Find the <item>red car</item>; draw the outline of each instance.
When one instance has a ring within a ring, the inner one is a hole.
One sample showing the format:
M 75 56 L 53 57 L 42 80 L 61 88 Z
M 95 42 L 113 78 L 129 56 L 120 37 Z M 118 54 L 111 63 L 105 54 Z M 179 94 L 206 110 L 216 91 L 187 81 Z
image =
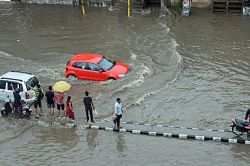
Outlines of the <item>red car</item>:
M 116 80 L 122 77 L 124 77 L 127 72 L 128 72 L 129 68 L 128 66 L 122 63 L 117 61 L 113 61 L 106 58 L 102 55 L 98 54 L 75 54 L 68 63 L 66 67 L 65 75 L 67 78 L 70 77 L 78 79 L 89 80 L 100 81 L 104 81 L 109 79 L 113 79 Z

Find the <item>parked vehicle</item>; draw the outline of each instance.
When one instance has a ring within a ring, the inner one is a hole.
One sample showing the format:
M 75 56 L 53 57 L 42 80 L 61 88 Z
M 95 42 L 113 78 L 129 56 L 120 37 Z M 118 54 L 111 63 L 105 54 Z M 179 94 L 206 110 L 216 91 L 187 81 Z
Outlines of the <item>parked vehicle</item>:
M 244 133 L 250 134 L 250 123 L 244 120 L 237 118 L 233 118 L 232 121 L 232 126 L 231 124 L 232 129 L 232 132 L 237 135 L 240 135 Z
M 5 117 L 6 117 L 13 112 L 11 99 L 8 95 L 3 105 L 3 108 L 1 110 L 1 115 Z M 31 108 L 32 103 L 31 103 L 27 101 L 22 101 L 22 117 L 29 117 L 32 111 Z M 16 114 L 18 114 L 17 111 Z
M 0 77 L 0 100 L 3 101 L 5 100 L 8 95 L 11 99 L 12 102 L 14 100 L 13 93 L 13 88 L 19 88 L 21 97 L 23 101 L 33 102 L 35 99 L 35 93 L 32 89 L 32 87 L 35 87 L 38 83 L 39 85 L 39 81 L 36 76 L 30 73 L 18 71 L 13 71 L 5 73 L 1 76 Z
M 68 78 L 88 80 L 101 81 L 105 81 L 109 79 L 113 79 L 116 80 L 122 77 L 124 77 L 127 72 L 128 72 L 129 68 L 127 65 L 120 62 L 111 60 L 99 54 L 75 54 L 68 63 L 66 67 L 65 76 Z
M 31 103 L 23 101 L 22 104 L 22 113 L 23 117 L 29 117 L 32 111 L 31 108 Z
M 5 101 L 4 100 L 3 109 L 2 107 L 1 112 L 2 116 L 8 116 L 11 112 L 12 114 L 12 105 L 11 100 L 9 96 L 8 95 Z

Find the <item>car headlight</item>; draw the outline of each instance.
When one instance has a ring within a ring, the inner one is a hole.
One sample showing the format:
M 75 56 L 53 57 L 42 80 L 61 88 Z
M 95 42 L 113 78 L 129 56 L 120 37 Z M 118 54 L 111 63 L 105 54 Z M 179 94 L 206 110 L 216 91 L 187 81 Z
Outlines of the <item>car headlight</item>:
M 124 74 L 121 74 L 117 76 L 120 77 L 120 78 L 126 76 Z

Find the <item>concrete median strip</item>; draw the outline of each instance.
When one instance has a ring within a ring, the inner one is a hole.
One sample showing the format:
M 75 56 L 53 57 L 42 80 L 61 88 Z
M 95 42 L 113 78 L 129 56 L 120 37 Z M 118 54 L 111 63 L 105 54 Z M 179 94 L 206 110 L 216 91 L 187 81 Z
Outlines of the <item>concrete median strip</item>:
M 135 134 L 153 136 L 159 136 L 173 138 L 185 139 L 189 139 L 205 141 L 209 141 L 222 142 L 231 143 L 236 144 L 234 143 L 243 144 L 250 144 L 250 141 L 242 139 L 224 138 L 218 137 L 214 137 L 198 135 L 179 134 L 171 133 L 166 133 L 151 131 L 147 131 L 131 129 L 126 129 L 122 128 L 122 129 L 106 127 L 96 126 L 88 126 L 87 129 L 95 129 L 100 130 L 113 131 L 118 132 Z
M 204 136 L 195 136 L 195 139 L 198 140 L 203 140 L 204 142 L 205 138 Z
M 250 140 L 240 138 L 238 139 L 228 136 L 228 138 L 217 136 L 195 135 L 199 133 L 193 134 L 187 134 L 168 132 L 162 132 L 156 131 L 155 132 L 153 128 L 150 130 L 146 129 L 137 129 L 115 128 L 108 126 L 104 125 L 106 126 L 96 124 L 92 125 L 78 125 L 74 123 L 67 123 L 60 124 L 60 122 L 48 122 L 39 120 L 36 122 L 40 125 L 47 126 L 61 126 L 69 128 L 73 128 L 76 127 L 81 130 L 85 129 L 100 130 L 111 131 L 123 133 L 128 133 L 140 135 L 157 136 L 172 138 L 187 139 L 191 140 L 191 139 L 195 140 L 208 141 L 223 142 L 227 143 L 250 144 Z M 143 124 L 137 123 L 132 123 L 126 122 L 122 124 L 135 125 L 141 125 Z M 216 130 L 206 129 L 202 129 L 202 130 L 211 132 L 212 131 L 220 132 L 222 131 Z M 159 128 L 163 127 L 167 127 L 168 126 L 163 125 L 154 125 L 155 127 L 159 127 Z M 182 127 L 181 129 L 193 129 L 185 127 L 187 128 Z M 169 127 L 169 125 L 168 128 L 177 128 L 172 126 Z M 153 126 L 151 125 L 144 125 L 147 126 Z

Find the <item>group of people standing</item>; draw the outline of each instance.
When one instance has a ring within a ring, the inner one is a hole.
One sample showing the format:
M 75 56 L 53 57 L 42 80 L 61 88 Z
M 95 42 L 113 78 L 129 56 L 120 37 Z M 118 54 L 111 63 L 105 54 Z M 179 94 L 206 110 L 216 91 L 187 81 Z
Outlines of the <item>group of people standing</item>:
M 53 92 L 52 90 L 52 86 L 49 86 L 48 91 L 46 91 L 45 96 L 39 84 L 32 89 L 35 91 L 35 97 L 34 106 L 36 114 L 36 118 L 41 118 L 39 117 L 43 116 L 42 106 L 42 102 L 44 95 L 47 104 L 48 110 L 49 108 L 48 114 L 49 118 L 56 118 L 67 117 L 71 119 L 75 119 L 73 110 L 73 106 L 71 100 L 71 96 L 69 96 L 67 97 L 66 106 L 66 111 L 64 114 L 64 107 L 65 109 L 64 100 L 64 93 L 62 92 Z M 55 106 L 56 106 L 58 111 L 57 116 L 55 113 Z
M 75 119 L 72 102 L 71 101 L 71 96 L 67 96 L 66 107 L 66 112 L 64 112 L 65 105 L 64 104 L 64 93 L 62 92 L 55 92 L 52 90 L 52 86 L 49 86 L 48 91 L 44 94 L 39 84 L 37 84 L 33 89 L 35 93 L 35 98 L 34 105 L 36 116 L 36 118 L 39 118 L 43 116 L 42 105 L 42 101 L 45 95 L 46 104 L 47 102 L 48 112 L 48 117 L 51 118 L 57 118 L 66 117 L 70 119 Z M 95 112 L 95 107 L 92 99 L 89 95 L 89 91 L 85 91 L 85 97 L 83 98 L 83 102 L 85 107 L 86 117 L 86 122 L 89 123 L 94 123 L 95 121 L 93 115 L 94 110 Z M 117 128 L 122 128 L 120 125 L 120 120 L 122 117 L 123 111 L 122 107 L 121 100 L 122 99 L 118 98 L 116 100 L 114 112 L 113 122 Z M 21 96 L 17 94 L 19 93 L 15 91 L 13 92 L 14 96 L 14 106 L 18 107 L 18 106 L 22 104 L 18 102 L 21 101 Z M 56 115 L 55 112 L 55 107 L 57 107 L 58 112 Z

